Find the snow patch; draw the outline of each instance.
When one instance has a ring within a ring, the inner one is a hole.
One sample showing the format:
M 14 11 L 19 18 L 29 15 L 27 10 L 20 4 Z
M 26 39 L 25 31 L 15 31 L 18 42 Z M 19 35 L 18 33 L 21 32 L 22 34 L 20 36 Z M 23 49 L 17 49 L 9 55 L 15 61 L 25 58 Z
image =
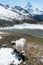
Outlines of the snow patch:
M 21 64 L 20 63 L 22 60 L 19 61 L 18 58 L 15 57 L 15 53 L 14 55 L 12 55 L 13 49 L 11 48 L 0 48 L 0 65 L 10 65 L 11 63 L 15 65 Z

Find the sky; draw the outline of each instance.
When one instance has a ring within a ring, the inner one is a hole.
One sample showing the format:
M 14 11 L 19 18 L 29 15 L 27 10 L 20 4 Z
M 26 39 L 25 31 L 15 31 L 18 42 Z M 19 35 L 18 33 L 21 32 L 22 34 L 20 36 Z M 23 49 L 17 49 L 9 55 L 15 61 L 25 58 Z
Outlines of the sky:
M 28 1 L 35 7 L 41 9 L 43 9 L 43 0 L 0 0 L 0 3 L 5 4 L 11 5 L 14 6 L 12 5 L 16 6 L 20 6 L 25 7 L 28 2 Z

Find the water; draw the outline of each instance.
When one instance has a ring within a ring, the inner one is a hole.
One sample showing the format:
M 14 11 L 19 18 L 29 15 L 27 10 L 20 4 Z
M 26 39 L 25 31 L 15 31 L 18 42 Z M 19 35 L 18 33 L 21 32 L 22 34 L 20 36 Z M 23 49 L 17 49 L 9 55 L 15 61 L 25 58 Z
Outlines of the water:
M 5 32 L 18 32 L 19 33 L 32 35 L 38 37 L 43 38 L 43 30 L 37 29 L 10 29 L 12 30 L 9 29 L 7 30 L 0 30 L 0 31 Z
M 24 34 L 28 34 L 42 38 L 43 38 L 43 25 L 39 24 L 29 24 L 25 23 L 23 24 L 15 25 L 13 26 L 0 28 L 0 31 L 9 32 L 16 32 Z

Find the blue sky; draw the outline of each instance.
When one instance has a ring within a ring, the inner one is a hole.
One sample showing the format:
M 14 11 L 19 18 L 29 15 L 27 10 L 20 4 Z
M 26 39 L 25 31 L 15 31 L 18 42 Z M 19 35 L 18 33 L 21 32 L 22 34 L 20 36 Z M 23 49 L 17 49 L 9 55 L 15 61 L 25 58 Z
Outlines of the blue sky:
M 43 9 L 43 0 L 0 0 L 0 3 L 13 5 L 17 5 L 20 6 L 25 7 L 28 1 L 31 2 L 31 3 L 34 7 L 42 9 L 41 8 Z

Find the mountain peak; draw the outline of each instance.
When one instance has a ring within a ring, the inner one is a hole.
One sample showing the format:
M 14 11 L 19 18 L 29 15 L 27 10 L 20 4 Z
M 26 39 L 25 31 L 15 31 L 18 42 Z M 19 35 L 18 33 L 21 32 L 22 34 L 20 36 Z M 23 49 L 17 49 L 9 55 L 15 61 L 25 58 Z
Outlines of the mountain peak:
M 28 10 L 33 16 L 33 14 L 37 15 L 38 14 L 42 14 L 43 12 L 43 11 L 38 9 L 39 8 L 35 8 L 29 1 L 26 6 L 26 10 Z
M 33 7 L 31 3 L 29 1 L 26 6 L 26 7 L 30 8 Z

